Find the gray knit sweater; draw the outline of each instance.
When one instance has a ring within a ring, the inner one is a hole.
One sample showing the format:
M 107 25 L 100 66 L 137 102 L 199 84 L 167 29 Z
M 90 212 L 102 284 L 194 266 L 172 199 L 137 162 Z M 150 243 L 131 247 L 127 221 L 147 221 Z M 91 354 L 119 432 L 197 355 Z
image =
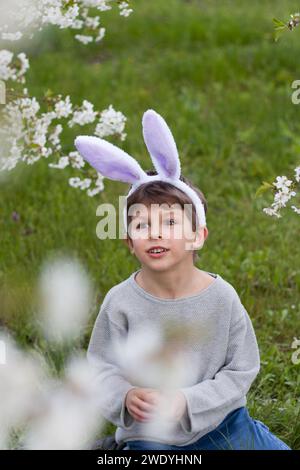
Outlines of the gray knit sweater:
M 134 278 L 139 270 L 133 273 L 125 280 L 114 286 L 107 292 L 94 325 L 87 352 L 87 360 L 96 366 L 95 384 L 99 387 L 99 402 L 102 416 L 117 426 L 115 438 L 118 443 L 133 440 L 158 441 L 179 446 L 187 445 L 196 441 L 219 425 L 229 412 L 247 404 L 246 394 L 260 369 L 260 356 L 254 329 L 248 314 L 233 286 L 218 274 L 210 273 L 215 279 L 211 284 L 197 294 L 175 299 L 163 299 L 152 295 L 139 286 Z M 134 333 L 135 329 L 148 320 L 159 327 L 159 323 L 166 317 L 186 322 L 199 322 L 200 326 L 211 332 L 209 340 L 191 350 L 190 363 L 194 372 L 194 381 L 179 389 L 185 394 L 187 402 L 187 411 L 168 436 L 151 435 L 145 432 L 145 426 L 132 418 L 125 406 L 125 395 L 135 384 L 128 381 L 111 354 L 111 341 L 125 338 L 129 330 Z

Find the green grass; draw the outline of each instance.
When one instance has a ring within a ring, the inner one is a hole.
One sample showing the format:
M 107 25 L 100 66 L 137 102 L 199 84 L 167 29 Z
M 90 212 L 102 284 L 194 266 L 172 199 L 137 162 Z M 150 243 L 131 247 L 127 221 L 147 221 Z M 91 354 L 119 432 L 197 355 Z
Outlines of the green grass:
M 251 415 L 267 424 L 274 433 L 294 449 L 300 449 L 300 366 L 291 363 L 291 344 L 294 337 L 300 337 L 300 255 L 296 246 L 299 232 L 299 218 L 289 210 L 280 221 L 264 215 L 261 209 L 271 203 L 271 195 L 263 199 L 254 199 L 255 191 L 263 180 L 273 181 L 276 175 L 286 174 L 299 164 L 298 148 L 294 141 L 299 133 L 299 107 L 291 104 L 291 82 L 299 77 L 300 30 L 285 34 L 276 44 L 272 38 L 272 17 L 286 19 L 300 8 L 296 1 L 226 1 L 140 0 L 134 3 L 134 13 L 126 20 L 113 11 L 103 14 L 103 24 L 107 29 L 107 35 L 101 44 L 84 46 L 75 41 L 69 31 L 49 30 L 28 48 L 31 65 L 27 87 L 37 97 L 50 87 L 55 93 L 70 94 L 73 102 L 80 104 L 83 98 L 90 99 L 100 111 L 111 104 L 127 116 L 126 142 L 110 139 L 138 159 L 145 170 L 151 167 L 151 162 L 142 138 L 141 119 L 145 109 L 153 108 L 163 116 L 171 127 L 179 149 L 183 173 L 202 189 L 208 201 L 207 217 L 209 236 L 197 264 L 201 269 L 219 273 L 235 287 L 249 313 L 256 331 L 262 359 L 261 370 L 248 395 L 248 406 Z M 32 166 L 23 167 L 2 183 L 0 207 L 1 245 L 0 281 L 3 289 L 9 288 L 17 297 L 16 304 L 2 310 L 1 323 L 10 328 L 23 346 L 40 346 L 41 342 L 33 321 L 31 299 L 32 289 L 43 260 L 58 251 L 75 255 L 84 263 L 96 285 L 95 309 L 81 343 L 86 348 L 96 314 L 108 289 L 129 276 L 139 265 L 119 240 L 97 240 L 95 232 L 98 219 L 95 214 L 97 205 L 105 201 L 117 203 L 119 195 L 127 191 L 127 185 L 105 180 L 105 191 L 95 198 L 88 198 L 83 192 L 69 187 L 67 181 L 76 171 L 48 169 L 46 160 Z M 68 132 L 66 144 L 68 150 L 74 150 L 73 138 L 83 130 L 79 128 Z M 13 211 L 20 212 L 21 219 L 18 224 L 10 218 Z M 284 126 L 291 130 L 291 138 L 284 133 Z M 107 432 L 113 432 L 114 427 L 108 423 Z

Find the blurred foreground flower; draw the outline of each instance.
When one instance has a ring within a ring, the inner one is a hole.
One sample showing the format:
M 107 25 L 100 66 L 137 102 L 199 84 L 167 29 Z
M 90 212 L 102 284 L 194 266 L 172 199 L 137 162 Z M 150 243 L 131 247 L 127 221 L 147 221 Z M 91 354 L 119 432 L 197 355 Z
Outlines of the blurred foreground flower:
M 75 338 L 81 331 L 86 322 L 90 307 L 92 292 L 90 282 L 84 270 L 79 264 L 67 259 L 60 259 L 50 263 L 46 264 L 43 268 L 39 283 L 39 294 L 41 307 L 41 327 L 46 338 L 51 341 L 56 341 L 60 342 Z
M 101 430 L 103 423 L 99 408 L 100 391 L 93 380 L 95 370 L 88 362 L 84 353 L 73 349 L 72 354 L 63 357 L 62 370 L 58 375 L 45 356 L 35 350 L 23 351 L 18 348 L 9 334 L 0 331 L 1 358 L 0 369 L 0 449 L 20 448 L 25 449 L 88 449 L 95 438 L 95 434 Z M 39 283 L 39 296 L 43 310 L 40 320 L 41 328 L 48 340 L 46 344 L 54 344 L 58 349 L 68 342 L 78 337 L 88 317 L 92 289 L 88 278 L 80 264 L 66 258 L 62 258 L 46 264 L 43 269 Z M 12 442 L 12 432 L 17 433 L 17 444 Z
M 10 431 L 13 427 L 19 426 L 28 420 L 29 416 L 33 413 L 35 404 L 41 390 L 42 383 L 46 376 L 46 372 L 42 367 L 41 362 L 36 355 L 26 353 L 19 349 L 11 337 L 6 333 L 0 333 L 0 338 L 1 344 L 5 346 L 5 363 L 0 364 L 0 449 L 4 449 L 8 447 Z
M 128 381 L 138 387 L 144 387 L 159 390 L 161 398 L 150 420 L 141 424 L 147 433 L 166 438 L 171 430 L 177 423 L 172 416 L 173 412 L 172 407 L 173 399 L 179 388 L 194 384 L 194 372 L 188 349 L 195 345 L 204 344 L 209 331 L 201 328 L 199 324 L 186 324 L 182 321 L 166 320 L 159 331 L 151 322 L 143 323 L 139 331 L 127 336 L 126 340 L 114 344 L 113 354 L 120 365 L 123 374 Z
M 66 366 L 64 380 L 47 387 L 47 395 L 41 403 L 40 408 L 36 413 L 36 417 L 30 424 L 29 429 L 26 435 L 23 448 L 28 449 L 47 449 L 51 450 L 58 449 L 87 449 L 96 433 L 103 424 L 97 405 L 98 401 L 98 394 L 93 385 L 93 369 L 87 362 L 85 358 L 78 356 L 74 356 Z

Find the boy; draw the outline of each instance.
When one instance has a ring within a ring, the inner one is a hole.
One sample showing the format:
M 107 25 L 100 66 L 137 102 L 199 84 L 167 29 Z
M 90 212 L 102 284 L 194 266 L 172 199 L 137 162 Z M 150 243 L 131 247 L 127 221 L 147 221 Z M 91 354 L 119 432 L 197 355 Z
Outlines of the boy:
M 203 245 L 208 235 L 206 220 L 207 204 L 202 192 L 181 174 L 178 152 L 170 130 L 162 117 L 152 110 L 146 110 L 143 119 L 144 139 L 156 170 L 145 173 L 132 157 L 104 140 L 95 137 L 79 136 L 75 142 L 78 150 L 96 170 L 109 178 L 131 183 L 124 212 L 124 223 L 127 235 L 125 242 L 141 264 L 141 268 L 119 284 L 111 288 L 106 295 L 96 320 L 87 351 L 88 360 L 95 365 L 103 417 L 117 426 L 115 437 L 117 443 L 128 449 L 171 449 L 176 450 L 237 449 L 270 449 L 291 450 L 288 446 L 274 435 L 261 421 L 251 418 L 246 407 L 248 391 L 260 369 L 259 351 L 252 323 L 234 287 L 219 275 L 201 270 L 196 267 L 197 252 Z M 162 390 L 151 384 L 150 368 L 140 371 L 140 384 L 129 378 L 112 352 L 114 346 L 132 338 L 149 322 L 160 331 L 166 318 L 184 326 L 191 325 L 206 334 L 185 351 L 186 367 L 190 372 L 189 379 L 166 401 Z M 147 426 L 161 403 L 165 403 L 168 414 L 175 424 L 168 433 Z M 139 210 L 130 211 L 138 206 Z
M 174 238 L 174 229 L 169 231 L 166 227 L 182 224 L 181 209 L 171 209 L 176 203 L 183 207 L 188 201 L 188 197 L 167 183 L 155 182 L 140 187 L 128 200 L 128 209 L 134 204 L 144 204 L 146 208 L 135 217 L 128 217 L 132 238 L 128 236 L 126 243 L 132 252 L 138 259 L 142 267 L 127 279 L 111 289 L 106 296 L 94 328 L 88 349 L 88 356 L 103 357 L 107 362 L 102 384 L 103 392 L 109 395 L 103 401 L 103 414 L 110 421 L 117 425 L 116 440 L 119 444 L 126 443 L 125 449 L 252 449 L 289 449 L 286 444 L 273 435 L 263 423 L 250 417 L 246 408 L 246 394 L 260 369 L 259 352 L 255 335 L 250 319 L 234 288 L 218 274 L 208 273 L 195 267 L 196 251 L 185 250 L 186 238 Z M 179 423 L 170 436 L 145 435 L 143 431 L 161 397 L 161 392 L 151 388 L 137 387 L 125 380 L 116 365 L 110 363 L 110 351 L 109 340 L 114 335 L 116 340 L 126 334 L 128 325 L 131 330 L 146 318 L 157 324 L 167 313 L 184 322 L 201 320 L 214 326 L 210 344 L 198 349 L 199 363 L 194 364 L 199 381 L 191 386 L 178 390 L 169 406 L 173 413 L 173 419 Z M 138 237 L 137 233 L 148 231 L 152 223 L 151 214 L 159 222 L 157 231 L 149 237 Z M 202 246 L 208 235 L 208 229 L 204 226 L 195 238 L 195 250 Z M 151 211 L 149 206 L 154 203 L 171 205 L 169 210 L 165 207 L 161 210 L 156 207 Z M 161 253 L 150 253 L 153 246 L 167 249 Z M 201 198 L 207 212 L 207 205 L 202 192 L 194 188 Z M 183 180 L 192 187 L 191 183 L 182 176 Z M 195 224 L 195 212 L 193 212 L 193 229 Z

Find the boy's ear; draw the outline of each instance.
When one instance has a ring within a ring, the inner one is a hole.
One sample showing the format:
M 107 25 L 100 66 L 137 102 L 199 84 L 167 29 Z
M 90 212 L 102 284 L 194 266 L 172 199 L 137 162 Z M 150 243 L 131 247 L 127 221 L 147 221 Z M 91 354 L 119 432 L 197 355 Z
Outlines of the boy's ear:
M 208 236 L 208 229 L 205 225 L 205 227 L 200 229 L 199 232 L 197 232 L 195 240 L 195 245 L 196 249 L 200 249 L 203 247 L 204 243 Z
M 122 239 L 123 243 L 128 247 L 132 254 L 133 252 L 133 247 L 132 242 L 129 236 L 127 234 L 127 237 Z

